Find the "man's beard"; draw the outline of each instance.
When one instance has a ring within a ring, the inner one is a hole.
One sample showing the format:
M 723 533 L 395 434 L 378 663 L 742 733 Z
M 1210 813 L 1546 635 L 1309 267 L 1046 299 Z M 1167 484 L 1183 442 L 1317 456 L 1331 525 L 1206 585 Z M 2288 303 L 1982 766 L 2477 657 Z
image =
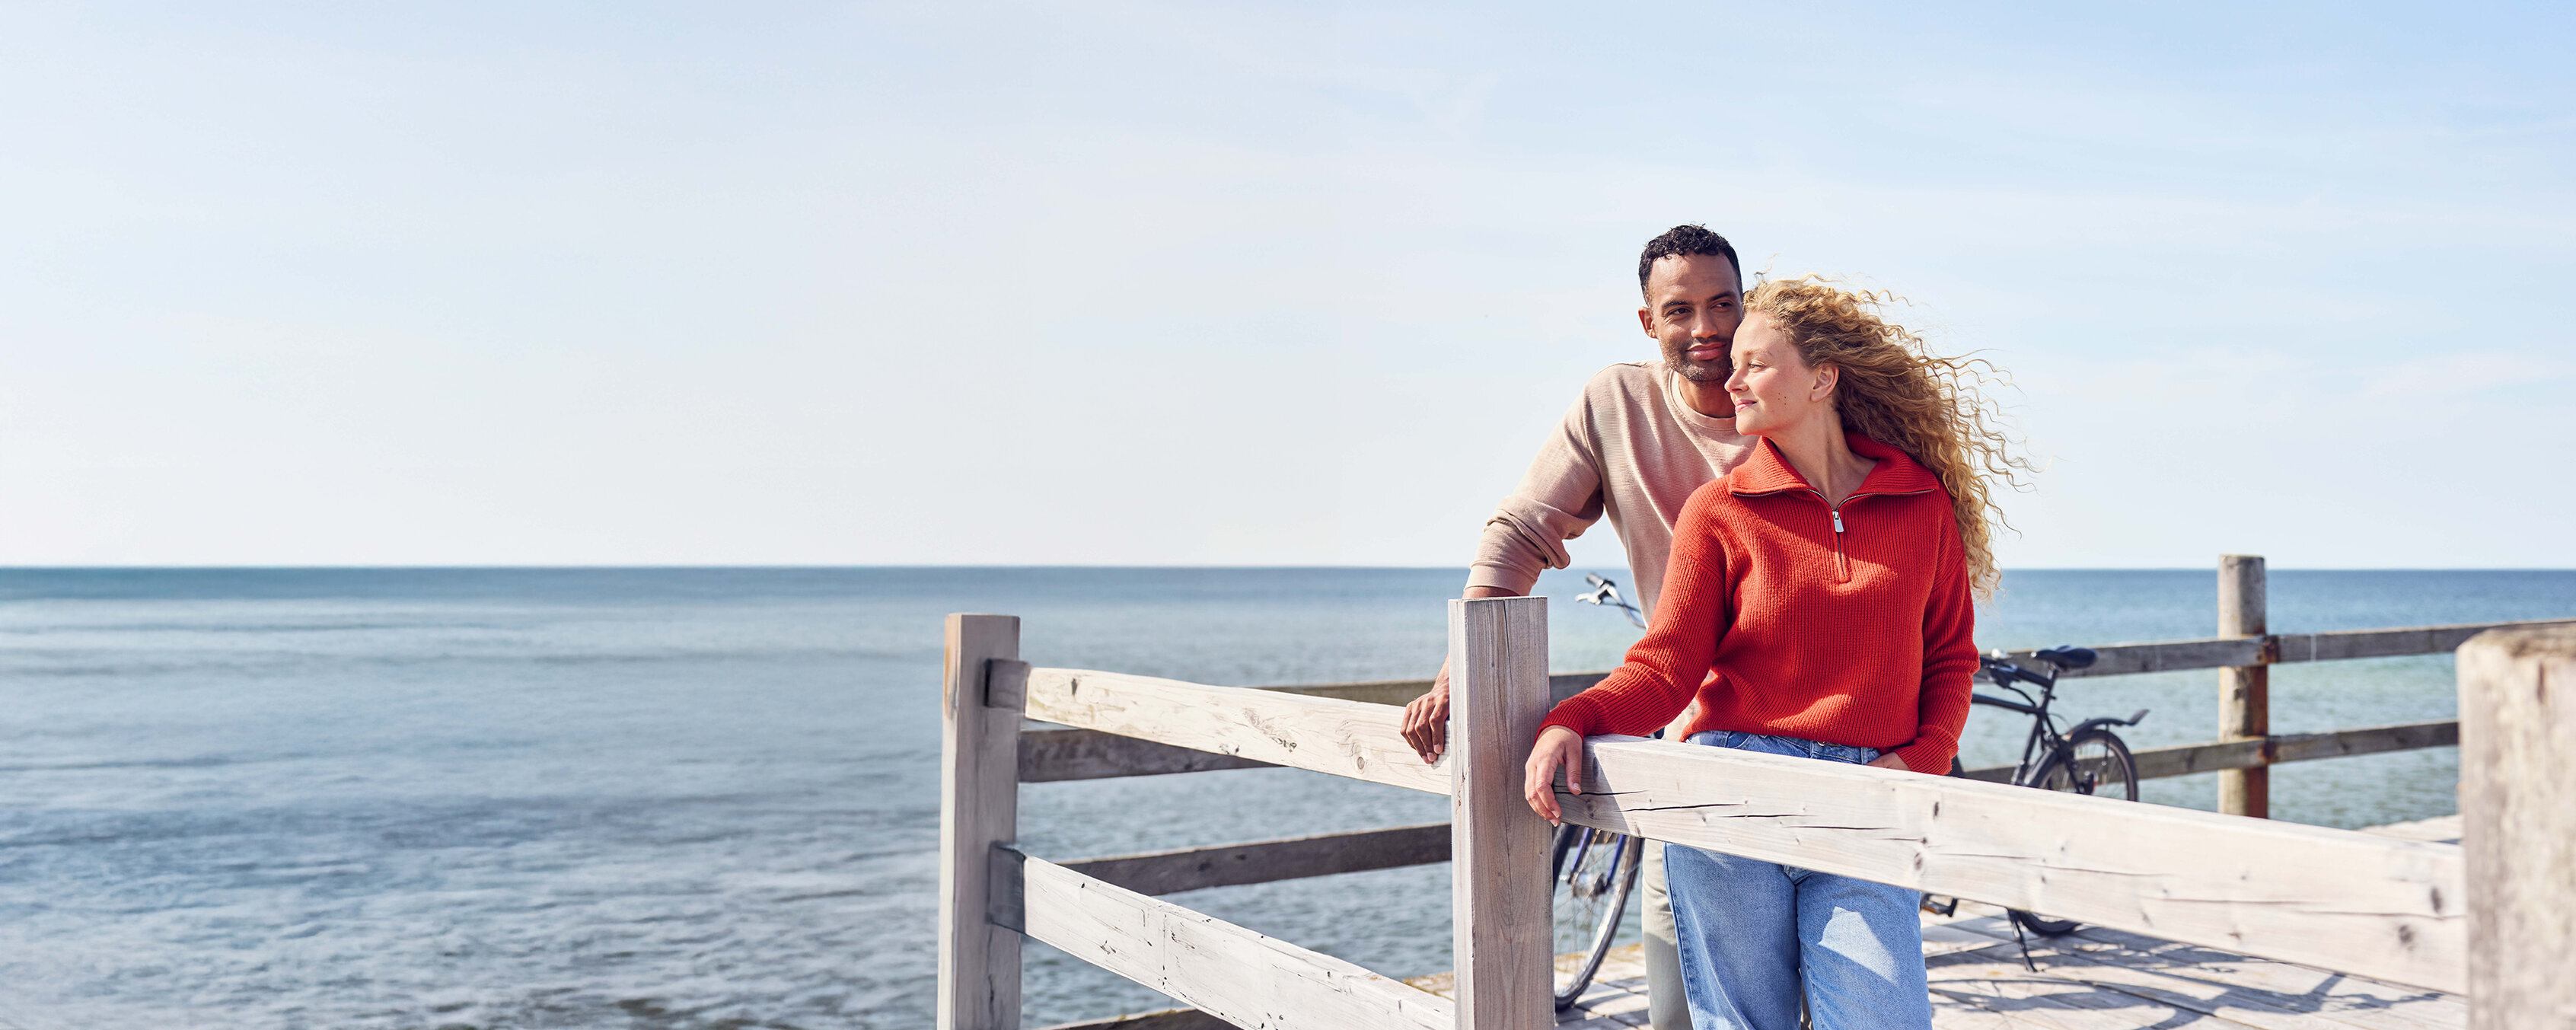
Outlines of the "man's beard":
M 1709 361 L 1695 361 L 1685 356 L 1683 347 L 1666 346 L 1665 356 L 1668 366 L 1687 380 L 1702 383 L 1723 383 L 1732 376 L 1731 357 L 1722 357 Z

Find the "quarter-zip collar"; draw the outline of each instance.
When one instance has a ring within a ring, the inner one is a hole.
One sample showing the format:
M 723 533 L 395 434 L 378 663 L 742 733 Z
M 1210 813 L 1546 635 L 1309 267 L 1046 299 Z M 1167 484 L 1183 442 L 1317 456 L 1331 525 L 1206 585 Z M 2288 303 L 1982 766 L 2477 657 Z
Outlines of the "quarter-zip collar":
M 1770 439 L 1764 438 L 1749 459 L 1728 477 L 1728 490 L 1739 496 L 1804 493 L 1815 498 L 1829 513 L 1832 547 L 1838 581 L 1849 583 L 1852 577 L 1851 560 L 1846 546 L 1844 509 L 1862 499 L 1874 496 L 1923 494 L 1941 488 L 1937 478 L 1903 452 L 1860 435 L 1846 433 L 1846 443 L 1855 453 L 1878 460 L 1859 487 L 1839 505 L 1834 505 L 1800 475 Z
M 1853 452 L 1878 462 L 1844 504 L 1864 496 L 1915 494 L 1942 489 L 1937 477 L 1901 450 L 1855 433 L 1846 433 L 1846 443 Z M 1773 441 L 1763 437 L 1748 459 L 1727 477 L 1729 491 L 1742 497 L 1793 491 L 1808 492 L 1822 500 L 1823 495 L 1794 469 Z

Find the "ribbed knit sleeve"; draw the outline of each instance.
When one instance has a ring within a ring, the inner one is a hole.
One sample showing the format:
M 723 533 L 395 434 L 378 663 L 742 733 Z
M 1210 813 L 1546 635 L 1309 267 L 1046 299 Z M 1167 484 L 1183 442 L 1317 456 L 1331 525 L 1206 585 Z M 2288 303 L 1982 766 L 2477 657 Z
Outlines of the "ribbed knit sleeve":
M 1964 548 L 1953 516 L 1937 557 L 1938 565 L 1923 617 L 1923 659 L 1917 734 L 1913 742 L 1894 749 L 1910 769 L 1936 775 L 1946 775 L 1958 751 L 1960 735 L 1969 712 L 1978 657 L 1974 641 L 1974 604 L 1964 562 Z
M 1691 495 L 1676 523 L 1671 556 L 1647 633 L 1628 652 L 1624 663 L 1601 682 L 1559 704 L 1541 726 L 1563 725 L 1586 737 L 1604 734 L 1646 735 L 1666 726 L 1689 704 L 1708 675 L 1719 642 L 1731 621 L 1726 553 L 1720 538 L 1721 523 L 1712 511 L 1728 497 L 1723 480 L 1703 485 Z

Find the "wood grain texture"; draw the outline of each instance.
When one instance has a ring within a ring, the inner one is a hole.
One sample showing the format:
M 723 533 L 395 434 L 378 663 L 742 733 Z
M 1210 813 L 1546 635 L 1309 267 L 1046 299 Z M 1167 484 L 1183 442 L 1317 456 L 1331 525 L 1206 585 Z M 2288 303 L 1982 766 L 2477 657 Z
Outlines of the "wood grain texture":
M 1139 893 L 1161 895 L 1212 887 L 1248 884 L 1446 862 L 1451 856 L 1451 824 L 1437 823 L 1377 830 L 1311 836 L 1206 848 L 1178 850 L 1062 863 L 1066 868 Z
M 1246 688 L 1215 687 L 1157 678 L 1084 670 L 1040 668 L 1030 672 L 1027 716 L 1054 723 L 1440 794 L 1449 792 L 1447 760 L 1425 765 L 1399 734 L 1402 710 L 1383 705 Z
M 2471 1030 L 2576 1026 L 2576 850 L 2576 626 L 2495 631 L 2475 637 L 2457 651 L 2461 737 L 2460 790 L 2463 838 L 2469 871 Z
M 1628 738 L 1587 740 L 1589 794 L 1560 797 L 1570 820 L 1587 825 L 2290 961 L 2316 964 L 2403 983 L 2457 991 L 2464 974 L 2463 862 L 2456 848 L 2319 828 L 1848 765 Z
M 1023 732 L 1019 744 L 1019 780 L 1024 783 L 1069 781 L 1235 769 L 1274 767 L 1271 763 L 1087 729 L 1054 729 Z
M 1234 769 L 1271 767 L 1268 763 L 1089 730 L 1059 729 L 1024 732 L 1021 739 L 1020 781 L 1049 782 Z M 1256 688 L 1276 692 L 1400 706 L 1427 692 L 1432 682 L 1428 679 Z M 1607 672 L 1554 674 L 1549 677 L 1551 701 L 1560 701 L 1599 682 Z
M 2342 631 L 2310 634 L 2285 634 L 2273 636 L 2274 661 L 2282 663 L 2450 653 L 2470 639 L 2487 630 L 2576 626 L 2576 620 L 2555 619 Z
M 2235 768 L 2394 751 L 2451 746 L 2458 744 L 2458 722 L 2447 720 L 2301 734 L 2276 735 L 2265 740 L 2184 745 L 2133 751 L 2140 779 L 2167 778 Z M 2008 783 L 2014 770 L 2010 765 L 1965 770 L 1964 777 L 1987 782 Z
M 1449 604 L 1451 703 L 1452 896 L 1457 1027 L 1478 1030 L 1542 1030 L 1555 1024 L 1552 991 L 1553 933 L 1548 854 L 1552 828 L 1531 810 L 1523 792 L 1523 771 L 1549 707 L 1547 611 L 1544 597 L 1453 599 Z
M 2222 638 L 2264 638 L 2267 634 L 2267 565 L 2261 556 L 2223 555 L 2217 571 L 2218 636 Z M 2268 665 L 2247 664 L 2219 668 L 2219 742 L 2262 741 L 2268 737 Z M 2260 818 L 2268 818 L 2268 767 L 2259 761 L 2252 764 L 2224 766 L 2218 775 L 2218 812 Z M 2274 657 L 2267 646 L 2262 657 Z
M 1172 904 L 1097 880 L 1034 857 L 1019 861 L 1027 935 L 1247 1030 L 1340 1030 L 1354 1027 L 1453 1030 L 1453 1006 L 1446 1000 L 1339 959 L 1304 949 Z
M 938 977 L 934 1007 L 938 1030 L 1016 1030 L 1020 1021 L 1021 937 L 990 922 L 990 855 L 993 847 L 1016 837 L 1018 710 L 987 706 L 987 669 L 992 661 L 1014 662 L 1018 653 L 1019 621 L 1015 616 L 954 613 L 947 618 L 942 708 L 940 908 L 938 918 Z
M 1007 710 L 1017 714 L 1024 709 L 1026 680 L 1031 667 L 1028 662 L 1006 659 L 989 659 L 986 664 L 985 677 L 984 704 L 988 707 Z

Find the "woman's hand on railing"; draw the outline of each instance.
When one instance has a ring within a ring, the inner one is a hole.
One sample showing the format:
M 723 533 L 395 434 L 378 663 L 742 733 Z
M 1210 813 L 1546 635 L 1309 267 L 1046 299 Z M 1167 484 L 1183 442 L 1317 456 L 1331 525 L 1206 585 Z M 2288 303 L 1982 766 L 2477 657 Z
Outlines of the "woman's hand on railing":
M 1891 751 L 1883 754 L 1867 764 L 1873 767 L 1886 768 L 1901 771 L 1911 771 L 1910 766 L 1898 755 Z
M 1416 750 L 1426 764 L 1435 763 L 1445 750 L 1445 734 L 1449 713 L 1449 671 L 1445 660 L 1430 690 L 1406 705 L 1400 731 L 1406 742 Z
M 1562 826 L 1561 811 L 1555 799 L 1554 783 L 1561 769 L 1570 794 L 1581 794 L 1582 737 L 1572 729 L 1560 725 L 1543 728 L 1525 768 L 1525 796 L 1533 811 L 1545 818 L 1554 826 Z

